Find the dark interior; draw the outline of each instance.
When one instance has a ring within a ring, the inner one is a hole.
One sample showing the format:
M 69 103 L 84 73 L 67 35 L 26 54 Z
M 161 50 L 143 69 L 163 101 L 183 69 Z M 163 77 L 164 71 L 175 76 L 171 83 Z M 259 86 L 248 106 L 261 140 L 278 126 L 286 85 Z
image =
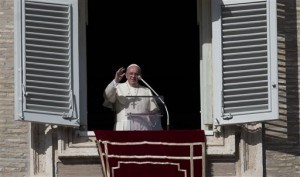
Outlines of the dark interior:
M 114 77 L 116 70 L 121 67 L 126 67 L 132 63 L 138 64 L 142 69 L 142 74 L 143 78 L 158 94 L 163 96 L 169 111 L 170 119 L 170 129 L 200 129 L 200 96 L 199 61 L 199 33 L 197 23 L 196 10 L 196 0 L 188 0 L 168 1 L 154 0 L 150 1 L 132 0 L 125 1 L 119 0 L 114 1 L 88 1 L 87 49 L 88 99 L 88 126 L 89 130 L 98 129 L 113 129 L 114 120 L 112 111 L 102 106 L 103 99 L 102 95 L 106 86 Z M 164 129 L 166 127 L 166 120 L 165 116 L 162 121 Z

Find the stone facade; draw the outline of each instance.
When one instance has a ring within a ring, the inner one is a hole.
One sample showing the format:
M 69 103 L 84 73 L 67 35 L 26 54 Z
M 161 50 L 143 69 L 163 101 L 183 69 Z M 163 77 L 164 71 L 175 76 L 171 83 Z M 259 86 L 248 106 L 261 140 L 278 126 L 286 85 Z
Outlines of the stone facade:
M 281 120 L 265 123 L 264 143 L 264 147 L 266 159 L 265 172 L 266 176 L 271 177 L 283 176 L 290 177 L 300 176 L 300 130 L 299 101 L 299 95 L 300 91 L 299 82 L 299 43 L 299 12 L 300 0 L 278 0 L 278 48 L 279 82 L 280 119 Z
M 299 60 L 300 56 L 298 51 L 299 41 L 298 28 L 300 0 L 278 0 L 278 44 L 280 107 L 280 120 L 260 124 L 229 127 L 221 132 L 221 137 L 213 140 L 209 139 L 208 153 L 210 154 L 207 159 L 207 168 L 208 176 L 230 176 L 234 177 L 241 176 L 295 177 L 300 175 L 300 131 L 299 102 Z M 14 13 L 14 9 L 13 0 L 0 0 L 0 148 L 0 177 L 23 177 L 49 175 L 67 176 L 82 175 L 79 173 L 73 173 L 76 169 L 81 171 L 86 170 L 95 173 L 99 167 L 99 162 L 94 151 L 86 156 L 88 160 L 84 160 L 80 157 L 72 157 L 67 153 L 72 154 L 77 147 L 83 149 L 83 143 L 67 143 L 62 136 L 64 136 L 64 131 L 57 131 L 61 128 L 38 125 L 30 126 L 30 123 L 26 123 L 14 121 Z M 262 166 L 257 165 L 256 159 L 263 159 Z M 85 146 L 92 149 L 93 145 L 89 139 L 90 144 Z M 30 144 L 33 139 L 40 141 Z M 67 149 L 60 149 L 62 147 Z
M 18 122 L 14 121 L 14 15 L 13 2 L 15 1 L 9 0 L 1 0 L 0 3 L 0 177 L 22 177 L 29 176 L 29 151 L 30 147 L 29 132 L 29 123 Z

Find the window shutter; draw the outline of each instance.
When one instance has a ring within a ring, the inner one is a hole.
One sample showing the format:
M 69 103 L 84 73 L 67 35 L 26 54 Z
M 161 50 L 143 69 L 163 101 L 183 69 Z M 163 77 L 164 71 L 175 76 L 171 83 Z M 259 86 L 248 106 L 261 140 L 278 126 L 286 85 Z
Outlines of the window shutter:
M 214 89 L 214 115 L 217 124 L 230 124 L 254 122 L 278 119 L 278 104 L 277 51 L 276 0 L 246 0 L 236 1 L 224 0 L 222 1 L 214 1 L 213 8 L 213 55 Z
M 78 109 L 79 93 L 75 93 L 79 86 L 75 84 L 74 80 L 78 78 L 74 72 L 79 56 L 77 49 L 76 51 L 74 42 L 78 42 L 78 30 L 73 28 L 78 28 L 78 7 L 77 0 L 64 0 L 60 1 L 56 0 L 22 0 L 20 5 L 16 5 L 16 11 L 21 9 L 20 19 L 19 29 L 15 31 L 22 34 L 16 37 L 16 41 L 20 41 L 19 49 L 16 48 L 21 54 L 16 57 L 19 64 L 20 76 L 19 78 L 21 85 L 17 88 L 20 89 L 17 102 L 20 102 L 16 119 L 21 120 L 63 125 L 80 126 L 80 119 Z

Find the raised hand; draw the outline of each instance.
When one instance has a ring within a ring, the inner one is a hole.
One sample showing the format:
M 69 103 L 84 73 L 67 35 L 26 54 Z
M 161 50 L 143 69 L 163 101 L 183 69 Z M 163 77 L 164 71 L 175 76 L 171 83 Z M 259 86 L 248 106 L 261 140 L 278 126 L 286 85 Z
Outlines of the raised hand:
M 115 82 L 118 83 L 120 82 L 123 77 L 124 77 L 125 73 L 125 71 L 124 73 L 125 69 L 126 68 L 122 67 L 118 69 L 115 75 Z

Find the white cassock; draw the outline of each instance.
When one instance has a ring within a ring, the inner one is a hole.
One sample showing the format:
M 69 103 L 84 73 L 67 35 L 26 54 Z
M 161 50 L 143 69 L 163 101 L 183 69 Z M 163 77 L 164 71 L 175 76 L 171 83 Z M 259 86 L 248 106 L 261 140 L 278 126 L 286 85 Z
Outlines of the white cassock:
M 128 82 L 116 84 L 113 80 L 106 88 L 104 92 L 104 96 L 105 102 L 104 100 L 103 106 L 110 108 L 114 110 L 116 114 L 116 118 L 114 130 L 162 130 L 161 121 L 161 117 L 158 113 L 159 110 L 156 102 L 152 95 L 151 91 L 146 87 L 139 85 L 138 87 L 134 87 L 130 86 Z

